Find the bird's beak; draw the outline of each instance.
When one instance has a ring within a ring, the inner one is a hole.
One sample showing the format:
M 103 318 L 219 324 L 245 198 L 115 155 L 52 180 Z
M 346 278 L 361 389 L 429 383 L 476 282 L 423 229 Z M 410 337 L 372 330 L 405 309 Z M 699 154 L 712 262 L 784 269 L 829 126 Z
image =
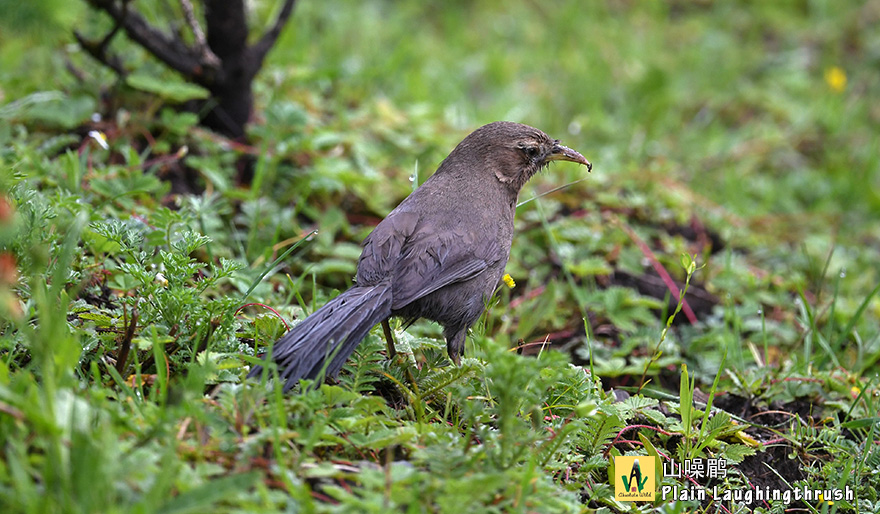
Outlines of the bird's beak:
M 592 167 L 591 163 L 579 153 L 574 150 L 557 143 L 556 143 L 547 157 L 546 156 L 546 161 L 563 160 L 578 163 L 586 166 L 589 172 L 591 171 Z

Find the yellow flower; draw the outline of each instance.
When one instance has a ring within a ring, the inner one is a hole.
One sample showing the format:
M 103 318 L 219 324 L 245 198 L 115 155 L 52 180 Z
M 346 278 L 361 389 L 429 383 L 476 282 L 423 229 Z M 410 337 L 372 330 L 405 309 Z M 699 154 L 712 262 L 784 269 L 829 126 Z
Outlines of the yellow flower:
M 840 68 L 835 66 L 825 70 L 825 81 L 832 90 L 838 93 L 842 92 L 845 90 L 847 83 L 847 77 L 845 72 Z
M 821 493 L 818 493 L 817 498 L 820 503 L 824 501 L 825 501 L 823 493 L 819 492 Z M 833 505 L 834 503 L 831 499 L 827 500 L 828 505 Z
M 510 274 L 506 274 L 502 277 L 502 281 L 511 289 L 513 288 L 517 285 L 516 284 L 514 280 L 511 276 Z
M 852 386 L 850 392 L 853 398 L 854 398 L 858 397 L 861 392 L 861 390 L 860 388 L 856 386 Z

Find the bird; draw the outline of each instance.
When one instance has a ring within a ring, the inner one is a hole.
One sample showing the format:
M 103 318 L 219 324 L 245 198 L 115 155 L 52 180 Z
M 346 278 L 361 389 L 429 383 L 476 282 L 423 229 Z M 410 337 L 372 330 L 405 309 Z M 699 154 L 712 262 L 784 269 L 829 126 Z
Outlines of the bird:
M 458 366 L 464 351 L 466 334 L 482 313 L 500 281 L 509 257 L 514 231 L 514 216 L 519 192 L 527 181 L 553 161 L 567 161 L 582 164 L 591 172 L 592 164 L 578 152 L 563 145 L 540 130 L 520 123 L 497 121 L 478 128 L 463 139 L 441 163 L 435 172 L 385 217 L 364 240 L 353 286 L 335 297 L 295 326 L 275 342 L 270 353 L 286 393 L 303 379 L 317 379 L 322 376 L 336 376 L 353 351 L 375 325 L 382 323 L 389 346 L 389 359 L 393 353 L 393 342 L 387 320 L 392 317 L 402 318 L 407 326 L 417 319 L 423 318 L 439 323 L 443 328 L 449 358 Z M 256 365 L 249 373 L 248 378 L 260 376 L 264 365 Z

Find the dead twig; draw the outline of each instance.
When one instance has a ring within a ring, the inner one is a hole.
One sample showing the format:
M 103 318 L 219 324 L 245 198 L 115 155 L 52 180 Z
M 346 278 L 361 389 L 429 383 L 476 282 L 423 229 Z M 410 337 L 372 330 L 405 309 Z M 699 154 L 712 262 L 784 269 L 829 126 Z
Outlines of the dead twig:
M 134 334 L 136 329 L 139 316 L 137 308 L 136 307 L 132 309 L 131 318 L 127 326 L 123 339 L 120 343 L 118 353 L 117 351 L 116 371 L 122 376 L 124 373 Z
M 184 16 L 194 36 L 196 49 L 201 56 L 203 61 L 217 67 L 221 65 L 220 59 L 216 56 L 207 44 L 205 35 L 195 16 L 194 10 L 192 4 L 189 0 L 180 0 L 181 7 L 184 13 Z
M 257 63 L 261 63 L 270 49 L 271 49 L 279 36 L 283 27 L 292 13 L 296 0 L 286 0 L 280 11 L 274 23 L 270 29 L 252 46 L 251 51 Z

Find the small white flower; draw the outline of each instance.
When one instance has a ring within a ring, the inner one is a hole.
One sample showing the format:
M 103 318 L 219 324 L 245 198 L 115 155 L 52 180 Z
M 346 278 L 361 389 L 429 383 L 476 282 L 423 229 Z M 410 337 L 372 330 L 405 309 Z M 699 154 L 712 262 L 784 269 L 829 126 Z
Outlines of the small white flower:
M 106 136 L 103 132 L 95 130 L 88 131 L 88 136 L 95 140 L 102 148 L 106 150 L 109 149 L 109 145 L 108 145 Z

